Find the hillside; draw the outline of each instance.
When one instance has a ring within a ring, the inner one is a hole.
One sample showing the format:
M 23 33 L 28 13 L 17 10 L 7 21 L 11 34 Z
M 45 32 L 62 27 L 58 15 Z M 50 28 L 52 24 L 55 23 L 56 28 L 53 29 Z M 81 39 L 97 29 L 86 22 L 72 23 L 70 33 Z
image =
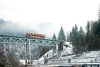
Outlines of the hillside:
M 59 57 L 57 57 L 53 58 L 53 50 L 50 50 L 42 56 L 39 60 L 35 60 L 33 61 L 33 65 L 42 64 L 44 64 L 45 63 L 45 59 L 49 59 L 48 60 L 46 63 L 48 64 L 52 64 L 53 62 L 53 64 L 62 63 L 67 63 L 71 62 L 69 63 L 77 62 L 75 63 L 82 62 L 100 62 L 100 51 L 95 51 L 85 52 L 75 55 L 72 54 L 72 52 L 68 52 L 72 50 L 71 46 L 67 47 L 63 46 L 64 48 Z M 56 53 L 55 52 L 55 54 L 56 54 Z

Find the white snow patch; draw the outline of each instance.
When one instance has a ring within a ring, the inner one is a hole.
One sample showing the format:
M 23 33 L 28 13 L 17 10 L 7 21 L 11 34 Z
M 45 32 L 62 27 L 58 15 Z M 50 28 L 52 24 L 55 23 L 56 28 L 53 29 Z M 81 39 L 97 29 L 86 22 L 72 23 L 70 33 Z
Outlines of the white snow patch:
M 25 60 L 20 59 L 19 62 L 24 65 L 25 65 Z
M 61 56 L 71 54 L 73 53 L 72 49 L 73 49 L 71 42 L 65 42 L 65 46 L 63 46 L 63 51 L 61 52 Z M 67 46 L 67 47 L 66 48 L 66 46 Z

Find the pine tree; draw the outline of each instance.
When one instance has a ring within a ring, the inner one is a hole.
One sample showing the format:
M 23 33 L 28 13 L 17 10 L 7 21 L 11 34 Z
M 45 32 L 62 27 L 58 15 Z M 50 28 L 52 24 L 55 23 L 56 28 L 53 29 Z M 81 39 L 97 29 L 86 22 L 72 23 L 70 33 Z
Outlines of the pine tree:
M 76 23 L 74 28 L 73 26 L 72 29 L 71 35 L 72 41 L 74 44 L 78 42 L 78 29 Z
M 85 32 L 83 30 L 81 26 L 80 29 L 78 33 L 79 44 L 80 42 L 81 44 L 85 36 Z
M 81 48 L 79 48 L 81 52 L 83 52 L 85 48 L 85 33 L 82 27 L 80 27 L 80 29 L 78 33 L 78 39 L 79 47 Z
M 56 36 L 54 32 L 52 39 L 55 40 L 56 40 Z
M 59 32 L 58 39 L 59 40 L 66 40 L 65 34 L 63 29 L 62 26 Z
M 63 29 L 62 26 L 59 32 L 58 39 L 59 40 L 61 40 L 60 44 L 58 46 L 58 50 L 63 50 L 64 41 L 67 40 L 65 38 L 65 34 Z
M 52 40 L 56 40 L 57 39 L 55 33 L 54 33 L 52 37 Z M 57 44 L 53 43 L 55 46 L 54 47 L 50 47 L 50 49 L 52 49 L 56 50 L 56 45 Z
M 78 43 L 78 29 L 76 23 L 74 27 L 72 27 L 72 29 L 71 36 L 73 48 L 73 51 L 76 53 L 78 53 L 79 49 L 78 51 L 79 48 Z
M 91 29 L 91 25 L 89 21 L 87 22 L 86 31 L 86 42 L 85 47 L 86 51 L 90 51 L 91 43 L 92 39 L 91 36 L 92 38 Z
M 68 42 L 72 42 L 72 32 L 70 31 L 71 32 L 67 34 L 67 40 Z

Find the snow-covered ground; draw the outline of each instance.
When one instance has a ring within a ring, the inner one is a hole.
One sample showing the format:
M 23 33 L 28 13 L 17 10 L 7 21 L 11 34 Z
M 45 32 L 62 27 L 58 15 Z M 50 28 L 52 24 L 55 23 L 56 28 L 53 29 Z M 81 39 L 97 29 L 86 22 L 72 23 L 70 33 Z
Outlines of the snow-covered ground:
M 61 56 L 71 54 L 74 52 L 72 51 L 73 47 L 71 43 L 70 42 L 66 42 L 64 46 L 63 47 L 63 51 L 61 52 Z M 67 47 L 66 48 L 66 46 L 67 46 Z
M 25 60 L 19 59 L 21 60 L 19 60 L 21 64 L 25 65 Z
M 47 62 L 47 64 L 54 64 L 63 63 L 67 63 L 71 62 L 69 63 L 78 62 L 100 62 L 100 51 L 95 51 L 85 52 L 79 55 L 73 55 L 72 48 L 73 50 L 73 48 L 70 42 L 66 42 L 64 46 L 63 47 L 63 51 L 60 52 L 60 56 L 56 57 L 54 57 L 55 54 L 55 56 L 58 54 L 54 53 L 53 54 L 53 50 L 50 50 L 46 53 L 38 60 L 33 60 L 33 65 L 44 64 L 45 63 L 45 59 L 49 60 Z M 67 46 L 67 47 L 66 48 L 66 46 Z
M 82 62 L 80 63 L 89 62 L 100 62 L 100 51 L 92 51 L 88 53 L 83 53 L 82 55 L 77 57 L 76 55 L 72 55 L 68 56 L 60 57 L 52 59 L 51 58 L 48 62 L 48 64 L 51 64 L 54 63 L 52 64 L 56 63 L 54 64 L 59 63 L 67 63 L 71 62 L 69 63 L 76 62 L 76 63 L 79 62 L 77 63 Z

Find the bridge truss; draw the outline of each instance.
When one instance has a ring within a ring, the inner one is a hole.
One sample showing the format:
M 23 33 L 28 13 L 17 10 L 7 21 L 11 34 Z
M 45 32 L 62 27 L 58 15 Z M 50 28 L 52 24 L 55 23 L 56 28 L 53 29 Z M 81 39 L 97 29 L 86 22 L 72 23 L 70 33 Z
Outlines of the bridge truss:
M 48 46 L 56 46 L 56 53 L 57 51 L 57 45 L 61 42 L 57 40 L 43 39 L 41 39 L 37 38 L 39 39 L 34 38 L 32 39 L 31 37 L 31 39 L 24 37 L 12 36 L 4 35 L 0 35 L 0 44 L 1 42 L 4 46 L 5 52 L 6 50 L 6 44 L 14 44 L 18 45 L 19 44 L 24 45 L 24 47 L 26 58 L 26 63 L 25 61 L 26 65 L 32 65 L 32 59 L 31 54 L 32 56 L 31 52 L 32 54 L 31 49 L 32 47 L 33 49 L 33 45 L 37 45 Z

